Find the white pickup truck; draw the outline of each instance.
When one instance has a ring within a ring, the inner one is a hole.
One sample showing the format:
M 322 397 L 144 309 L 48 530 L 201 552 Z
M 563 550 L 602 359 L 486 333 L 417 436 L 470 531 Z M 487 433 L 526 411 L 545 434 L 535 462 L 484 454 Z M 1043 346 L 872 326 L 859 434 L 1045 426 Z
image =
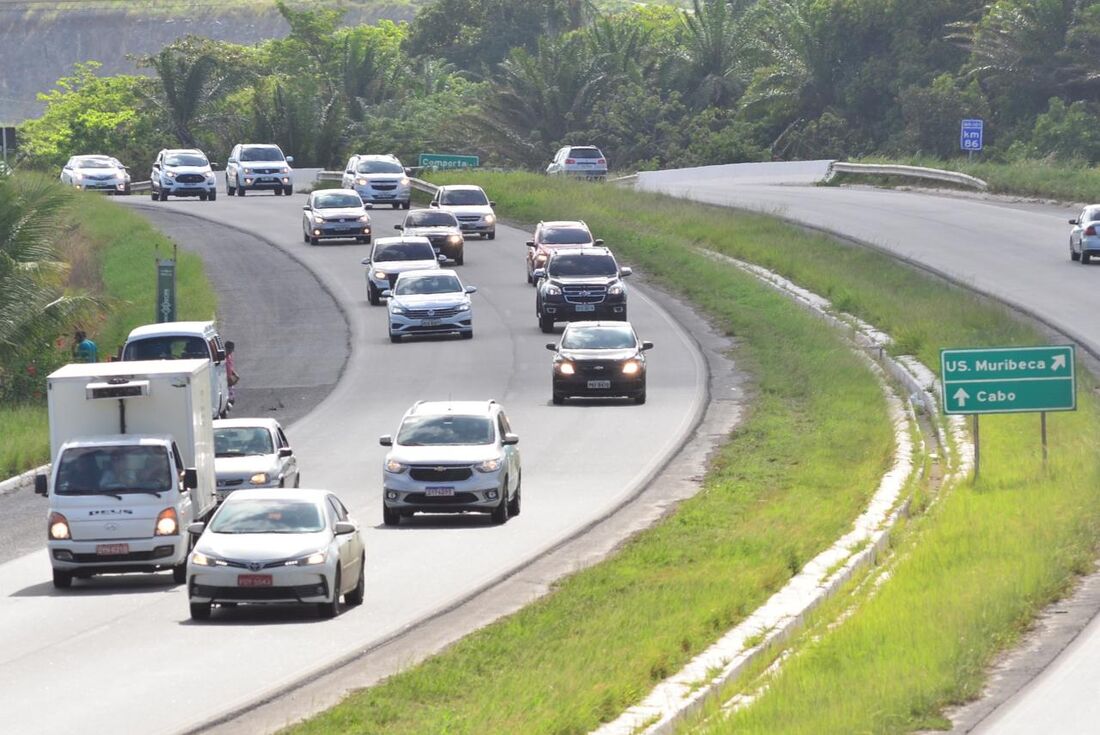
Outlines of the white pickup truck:
M 210 412 L 210 361 L 206 359 L 70 364 L 47 377 L 52 466 L 49 476 L 36 476 L 36 492 L 49 498 L 48 547 L 55 588 L 69 588 L 74 578 L 106 573 L 172 571 L 176 582 L 185 582 L 186 561 L 192 542 L 186 530 L 192 521 L 204 521 L 216 507 L 213 430 Z

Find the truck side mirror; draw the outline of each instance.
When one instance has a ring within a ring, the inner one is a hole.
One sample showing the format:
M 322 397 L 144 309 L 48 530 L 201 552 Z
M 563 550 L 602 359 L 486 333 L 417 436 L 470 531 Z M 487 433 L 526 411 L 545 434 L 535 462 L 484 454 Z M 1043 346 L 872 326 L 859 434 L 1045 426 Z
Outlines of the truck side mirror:
M 35 493 L 44 496 L 46 496 L 48 492 L 48 479 L 46 475 L 42 474 L 35 474 Z
M 281 458 L 287 458 L 292 456 L 293 452 L 291 447 L 281 447 L 278 451 L 278 456 Z
M 196 468 L 186 468 L 184 471 L 184 481 L 183 479 L 184 488 L 189 490 L 198 488 L 198 476 Z

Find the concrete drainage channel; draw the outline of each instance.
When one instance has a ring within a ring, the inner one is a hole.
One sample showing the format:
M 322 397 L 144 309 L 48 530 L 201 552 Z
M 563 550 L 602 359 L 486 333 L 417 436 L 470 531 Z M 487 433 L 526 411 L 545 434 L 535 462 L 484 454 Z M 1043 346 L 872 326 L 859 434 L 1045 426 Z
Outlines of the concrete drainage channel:
M 836 312 L 829 301 L 768 270 L 712 251 L 700 249 L 701 254 L 750 274 L 796 301 L 835 327 L 843 330 L 871 365 L 886 395 L 897 442 L 893 466 L 882 480 L 865 512 L 856 519 L 852 530 L 804 566 L 801 571 L 763 605 L 677 673 L 656 686 L 643 701 L 595 731 L 593 735 L 663 735 L 673 732 L 690 716 L 698 712 L 762 658 L 781 646 L 805 625 L 808 615 L 842 588 L 855 575 L 875 563 L 888 544 L 892 530 L 909 509 L 909 500 L 903 493 L 915 473 L 913 434 L 923 432 L 922 442 L 935 444 L 946 461 L 953 446 L 958 455 L 944 480 L 945 486 L 966 477 L 973 465 L 973 449 L 960 416 L 948 417 L 945 433 L 934 395 L 936 379 L 933 373 L 911 356 L 892 357 L 885 353 L 891 337 L 850 315 Z M 932 419 L 927 428 L 918 421 L 915 410 Z

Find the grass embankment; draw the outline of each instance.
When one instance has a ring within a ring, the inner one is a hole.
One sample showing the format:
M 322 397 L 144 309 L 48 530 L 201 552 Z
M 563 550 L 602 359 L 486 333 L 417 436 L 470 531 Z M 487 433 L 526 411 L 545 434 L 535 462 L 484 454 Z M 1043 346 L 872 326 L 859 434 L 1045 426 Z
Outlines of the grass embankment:
M 162 257 L 171 257 L 171 242 L 139 215 L 128 208 L 99 195 L 74 193 L 64 233 L 58 246 L 63 260 L 70 264 L 70 286 L 104 297 L 109 307 L 95 322 L 84 326 L 90 337 L 97 342 L 100 360 L 105 360 L 116 351 L 132 328 L 155 320 L 155 253 L 158 246 Z M 0 407 L 0 480 L 47 461 L 49 453 L 48 426 L 44 398 L 29 397 L 28 403 Z M 180 251 L 177 269 L 177 301 L 180 319 L 212 319 L 216 310 L 216 298 L 199 257 Z
M 524 204 L 552 219 L 565 215 L 572 203 L 578 216 L 600 221 L 597 231 L 626 256 L 694 300 L 739 342 L 736 358 L 755 375 L 755 397 L 749 416 L 718 455 L 699 495 L 684 503 L 669 520 L 641 534 L 609 561 L 566 579 L 547 598 L 471 636 L 431 660 L 351 698 L 337 708 L 296 729 L 300 732 L 374 732 L 583 733 L 618 714 L 778 590 L 804 563 L 848 530 L 892 460 L 893 437 L 880 388 L 866 366 L 834 332 L 780 295 L 733 268 L 720 266 L 689 251 L 689 239 L 675 239 L 628 220 L 611 224 L 623 212 L 602 196 L 612 189 L 569 187 L 541 194 L 523 177 L 492 179 L 490 186 L 504 214 L 534 220 Z M 714 241 L 754 239 L 759 233 L 714 227 L 703 234 Z
M 870 157 L 857 161 L 867 163 L 897 163 L 956 171 L 974 176 L 988 182 L 990 193 L 1052 199 L 1064 202 L 1100 202 L 1100 167 L 1037 160 L 1002 163 L 980 161 L 968 162 L 964 159 L 947 160 L 932 158 L 889 159 L 876 157 Z M 842 175 L 837 177 L 837 183 L 872 183 L 893 186 L 949 186 L 941 182 L 881 177 Z
M 792 527 L 778 524 L 793 496 L 804 511 L 817 508 L 794 483 L 833 480 L 883 461 L 870 446 L 846 456 L 812 449 L 821 438 L 859 426 L 863 416 L 881 417 L 881 407 L 869 413 L 866 372 L 828 376 L 818 372 L 840 355 L 820 349 L 823 327 L 816 323 L 807 334 L 792 333 L 769 299 L 719 267 L 688 253 L 691 244 L 710 247 L 775 269 L 900 338 L 896 348 L 936 367 L 943 346 L 1038 343 L 1039 337 L 997 306 L 896 263 L 876 252 L 843 245 L 770 220 L 606 187 L 553 182 L 534 176 L 467 174 L 460 179 L 485 185 L 504 216 L 514 220 L 582 218 L 625 260 L 693 299 L 743 341 L 738 358 L 760 376 L 760 397 L 749 420 L 725 448 L 700 493 L 660 527 L 641 535 L 616 558 L 565 581 L 553 595 L 297 729 L 301 732 L 583 732 L 644 696 L 648 688 L 749 609 L 727 607 L 729 600 L 743 600 L 745 587 L 767 579 L 721 559 L 747 553 L 761 569 L 788 556 Z M 1093 451 L 1099 422 L 1092 380 L 1084 375 L 1078 413 L 1052 415 L 1050 473 L 1041 472 L 1037 416 L 983 418 L 983 476 L 977 485 L 957 488 L 898 536 L 903 558 L 879 593 L 843 625 L 787 664 L 771 692 L 735 722 L 753 732 L 903 732 L 936 720 L 940 708 L 974 694 L 992 654 L 1011 642 L 1038 608 L 1064 591 L 1074 575 L 1091 565 L 1100 523 L 1100 460 Z M 832 396 L 852 414 L 800 409 L 813 393 Z M 716 602 L 700 598 L 695 585 L 708 589 L 728 585 Z M 788 558 L 789 569 L 808 557 Z

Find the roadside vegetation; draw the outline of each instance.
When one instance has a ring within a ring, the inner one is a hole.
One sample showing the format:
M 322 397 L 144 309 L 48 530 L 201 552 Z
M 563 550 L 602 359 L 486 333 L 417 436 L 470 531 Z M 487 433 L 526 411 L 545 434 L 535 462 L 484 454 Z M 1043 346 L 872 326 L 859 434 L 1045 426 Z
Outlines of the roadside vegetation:
M 564 580 L 548 597 L 289 731 L 299 733 L 362 731 L 583 733 L 618 715 L 746 614 L 849 522 L 858 505 L 847 505 L 847 517 L 831 508 L 837 487 L 862 485 L 864 499 L 886 466 L 887 429 L 877 388 L 863 366 L 834 370 L 853 356 L 820 322 L 741 274 L 695 252 L 705 247 L 769 267 L 895 336 L 895 352 L 914 355 L 935 369 L 941 346 L 1037 343 L 1040 337 L 999 306 L 870 251 L 850 246 L 769 219 L 606 186 L 553 181 L 531 175 L 468 173 L 436 177 L 437 183 L 474 182 L 486 187 L 502 215 L 514 221 L 581 217 L 628 263 L 695 303 L 740 342 L 735 355 L 758 379 L 751 415 L 719 454 L 699 493 L 660 525 L 637 536 L 614 558 Z M 1100 423 L 1090 378 L 1084 376 L 1079 411 L 1050 418 L 1052 455 L 1048 471 L 1042 472 L 1036 416 L 983 418 L 983 469 L 980 483 L 953 488 L 935 505 L 924 490 L 916 492 L 913 517 L 896 541 L 897 561 L 877 595 L 859 591 L 854 616 L 832 633 L 825 629 L 850 600 L 824 606 L 806 650 L 790 660 L 765 698 L 729 723 L 710 719 L 714 731 L 818 733 L 903 732 L 940 723 L 941 708 L 977 693 L 990 658 L 1012 641 L 1039 607 L 1065 592 L 1074 575 L 1090 567 L 1100 526 L 1100 463 L 1089 441 Z M 877 426 L 868 445 L 867 421 Z
M 162 258 L 171 256 L 171 243 L 140 216 L 100 195 L 74 193 L 45 178 L 27 174 L 0 183 L 0 312 L 6 329 L 14 302 L 27 317 L 24 328 L 0 335 L 4 348 L 0 354 L 0 480 L 48 460 L 48 431 L 44 390 L 45 375 L 70 360 L 72 329 L 82 327 L 97 344 L 101 361 L 114 354 L 132 327 L 155 320 L 155 252 L 158 247 Z M 177 296 L 181 318 L 210 319 L 216 310 L 216 298 L 197 256 L 180 252 L 177 275 Z M 30 254 L 22 259 L 32 272 L 43 274 L 18 291 L 6 264 L 16 251 Z M 32 227 L 34 248 L 18 247 Z M 21 223 L 21 227 L 7 227 L 9 222 Z

